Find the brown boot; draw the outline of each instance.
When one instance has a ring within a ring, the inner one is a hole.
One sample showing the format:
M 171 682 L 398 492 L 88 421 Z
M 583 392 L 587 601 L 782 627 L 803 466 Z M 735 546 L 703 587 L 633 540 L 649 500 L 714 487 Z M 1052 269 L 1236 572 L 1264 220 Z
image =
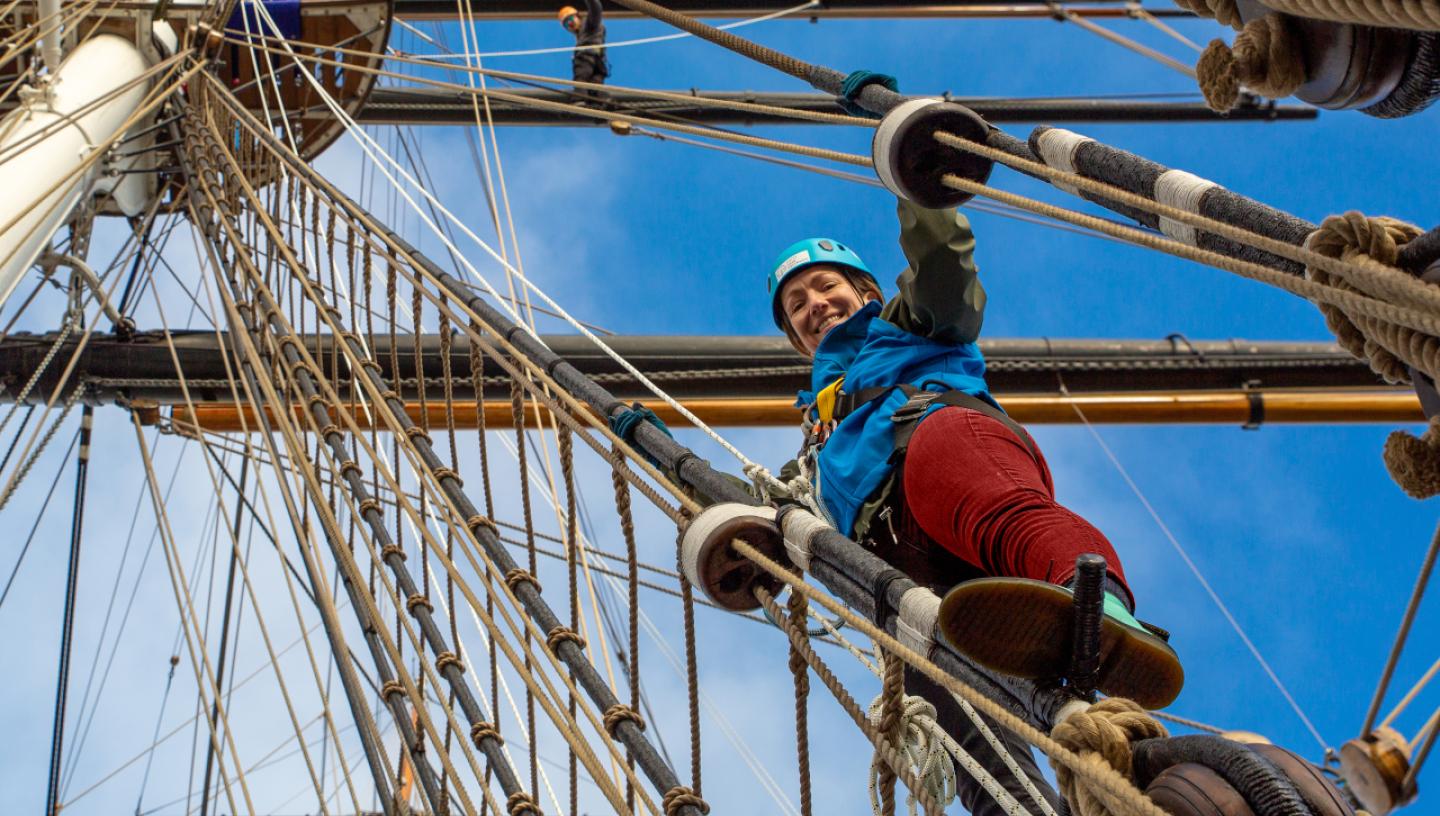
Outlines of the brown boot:
M 1073 597 L 1065 587 L 1028 579 L 991 577 L 965 582 L 953 588 L 942 600 L 939 617 L 940 630 L 962 655 L 995 672 L 1025 678 L 1062 677 L 1068 668 L 1073 634 Z M 1107 594 L 1102 624 L 1098 689 L 1109 696 L 1128 698 L 1149 709 L 1163 708 L 1177 697 L 1184 683 L 1184 672 L 1175 652 L 1165 641 L 1145 629 L 1114 596 Z

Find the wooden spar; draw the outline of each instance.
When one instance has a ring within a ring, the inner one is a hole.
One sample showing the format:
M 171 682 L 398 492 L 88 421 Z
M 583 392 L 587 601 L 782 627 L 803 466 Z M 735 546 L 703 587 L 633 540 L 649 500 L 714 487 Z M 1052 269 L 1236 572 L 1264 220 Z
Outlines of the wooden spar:
M 1077 407 L 1094 424 L 1342 424 L 1424 422 L 1424 417 L 1415 394 L 1396 390 L 1367 392 L 1238 390 L 1228 391 L 1066 395 L 1048 394 L 999 396 L 1000 403 L 1019 422 L 1029 424 L 1075 424 L 1081 422 Z M 798 425 L 798 414 L 790 399 L 721 399 L 688 399 L 682 403 L 703 421 L 717 427 L 789 427 Z M 207 431 L 234 432 L 256 427 L 252 407 L 208 403 L 195 406 L 194 415 L 184 404 L 171 407 L 171 420 L 180 430 L 197 425 Z M 487 400 L 484 404 L 486 428 L 511 428 L 511 408 L 508 400 Z M 478 427 L 478 414 L 473 402 L 457 400 L 453 410 L 457 427 L 469 430 Z M 645 402 L 667 424 L 683 428 L 689 424 L 667 405 L 654 400 Z M 431 428 L 445 426 L 444 402 L 428 399 L 426 407 Z M 419 402 L 407 402 L 407 414 L 418 423 L 421 415 Z M 358 426 L 369 429 L 364 410 L 353 411 Z M 535 427 L 536 411 L 527 408 L 527 427 Z M 548 423 L 548 411 L 541 409 L 540 416 Z M 297 419 L 305 407 L 296 405 Z

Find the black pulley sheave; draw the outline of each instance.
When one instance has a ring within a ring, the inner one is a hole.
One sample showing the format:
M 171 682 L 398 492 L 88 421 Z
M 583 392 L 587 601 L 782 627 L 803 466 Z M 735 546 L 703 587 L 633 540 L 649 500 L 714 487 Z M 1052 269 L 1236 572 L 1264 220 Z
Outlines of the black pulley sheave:
M 973 182 L 984 183 L 989 177 L 994 163 L 976 154 L 943 144 L 935 138 L 937 133 L 945 132 L 973 141 L 984 143 L 991 127 L 975 112 L 961 105 L 932 98 L 914 98 L 901 103 L 886 114 L 877 128 L 872 143 L 872 156 L 877 177 L 893 193 L 928 208 L 936 209 L 957 206 L 972 198 L 974 194 L 954 189 L 944 183 L 944 177 L 952 174 Z

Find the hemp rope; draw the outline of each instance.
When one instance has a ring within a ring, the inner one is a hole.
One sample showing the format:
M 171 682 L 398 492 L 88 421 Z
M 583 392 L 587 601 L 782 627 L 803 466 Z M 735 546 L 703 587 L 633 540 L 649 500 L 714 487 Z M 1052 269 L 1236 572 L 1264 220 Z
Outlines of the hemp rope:
M 1440 0 L 1265 0 L 1266 4 L 1275 10 L 1298 16 L 1338 22 L 1427 31 L 1440 31 Z M 1184 5 L 1184 0 L 1176 0 L 1177 4 Z
M 1367 283 L 1394 299 L 1406 300 L 1405 289 L 1433 287 L 1394 267 L 1399 247 L 1422 233 L 1418 227 L 1390 218 L 1368 218 L 1357 212 L 1327 218 L 1307 240 L 1307 246 L 1318 253 L 1347 260 L 1361 255 L 1391 267 L 1391 278 L 1357 279 L 1349 284 L 1315 268 L 1307 268 L 1307 277 L 1336 288 L 1355 289 Z M 1409 365 L 1433 379 L 1440 373 L 1440 338 L 1365 316 L 1351 314 L 1334 305 L 1319 304 L 1328 326 L 1335 334 L 1340 345 L 1360 359 L 1366 360 L 1375 372 L 1392 383 L 1410 382 Z M 1383 459 L 1392 479 L 1410 496 L 1423 500 L 1440 493 L 1440 417 L 1430 419 L 1426 430 L 1419 438 L 1404 430 L 1393 431 L 1384 444 Z
M 1144 709 L 1132 701 L 1121 698 L 1108 698 L 1092 705 L 1084 711 L 1071 715 L 1053 729 L 1052 736 L 1057 742 L 1080 755 L 1087 764 L 1107 766 L 1134 782 L 1131 743 L 1143 739 L 1169 737 L 1168 731 Z M 1084 774 L 1051 759 L 1061 793 L 1080 816 L 1126 816 L 1130 811 L 1123 802 L 1101 787 L 1091 784 Z
M 793 676 L 796 729 L 797 768 L 799 782 L 800 816 L 812 816 L 812 795 L 807 704 L 810 689 L 807 665 L 803 656 L 794 645 L 787 642 L 789 653 L 787 664 Z M 804 596 L 798 593 L 791 593 L 787 603 L 790 625 L 806 629 L 808 604 Z
M 1244 26 L 1235 0 L 1174 0 L 1175 4 L 1181 8 L 1189 11 L 1202 18 L 1212 18 L 1223 24 L 1238 30 Z
M 878 706 L 872 704 L 872 721 L 880 734 L 884 735 L 893 743 L 897 742 L 901 732 L 901 717 L 904 692 L 903 685 L 903 662 L 879 649 L 877 654 L 882 666 L 883 676 L 881 693 L 877 700 Z M 877 816 L 894 816 L 896 773 L 876 756 L 872 761 L 871 783 L 870 787 L 872 806 Z M 876 797 L 878 787 L 878 803 Z
M 1222 39 L 1212 40 L 1196 63 L 1197 81 L 1210 109 L 1223 113 L 1233 109 L 1239 101 L 1242 86 L 1269 98 L 1279 99 L 1294 93 L 1307 79 L 1301 40 L 1292 18 L 1281 14 L 1270 14 L 1250 21 L 1235 37 L 1233 45 L 1226 45 Z

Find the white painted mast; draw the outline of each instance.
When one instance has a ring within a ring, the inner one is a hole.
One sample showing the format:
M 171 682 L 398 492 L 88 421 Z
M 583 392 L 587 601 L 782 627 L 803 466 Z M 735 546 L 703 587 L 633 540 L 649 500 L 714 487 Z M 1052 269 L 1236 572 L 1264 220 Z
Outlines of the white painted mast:
M 75 172 L 102 145 L 108 145 L 141 103 L 147 91 L 147 83 L 135 82 L 151 63 L 136 44 L 117 35 L 101 34 L 85 41 L 59 62 L 61 32 L 58 25 L 45 36 L 41 54 L 49 73 L 36 86 L 21 90 L 21 105 L 0 122 L 0 229 L 10 225 L 0 236 L 0 306 L 5 302 L 60 228 L 69 221 L 76 206 L 115 182 L 103 160 L 94 162 L 82 173 Z M 138 214 L 137 196 L 117 196 L 117 204 L 129 215 Z M 167 25 L 157 24 L 154 32 L 173 49 L 174 33 Z

